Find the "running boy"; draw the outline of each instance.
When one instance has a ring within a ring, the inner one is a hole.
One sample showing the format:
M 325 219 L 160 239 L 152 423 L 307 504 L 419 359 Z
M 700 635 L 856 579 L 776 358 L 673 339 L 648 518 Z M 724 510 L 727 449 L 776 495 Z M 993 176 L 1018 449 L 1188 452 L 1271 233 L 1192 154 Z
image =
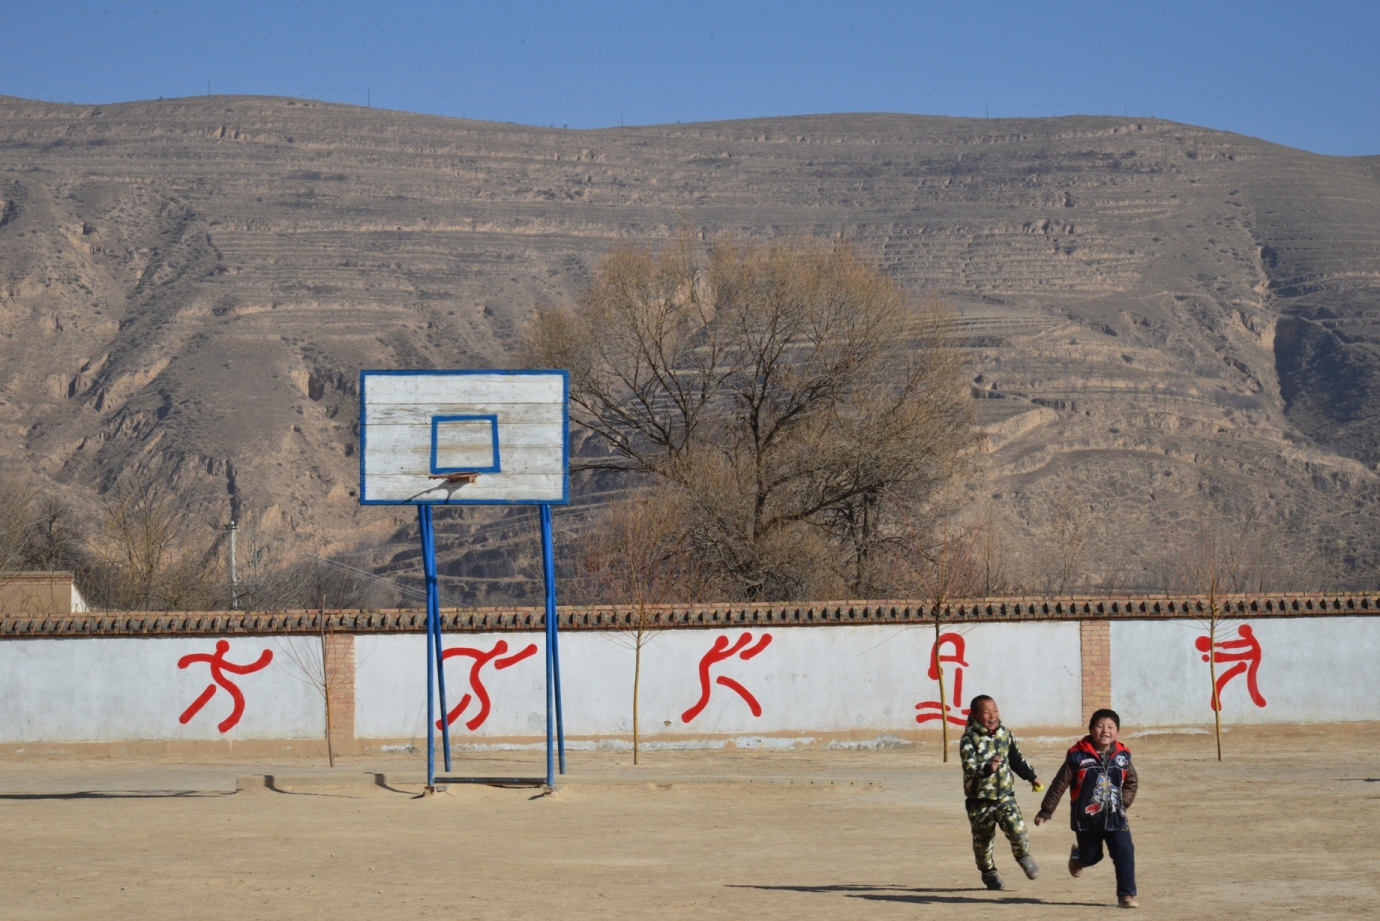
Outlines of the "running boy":
M 1039 876 L 1039 869 L 1030 853 L 1028 833 L 1015 797 L 1013 772 L 1032 784 L 1036 791 L 1041 789 L 1035 770 L 1022 758 L 1013 736 L 1001 723 L 997 705 L 990 696 L 980 695 L 971 701 L 967 728 L 959 745 L 964 774 L 965 805 L 970 822 L 975 859 L 987 889 L 1000 890 L 1004 888 L 994 863 L 993 845 L 997 827 L 1001 828 L 1011 844 L 1014 857 L 1030 880 Z
M 1088 736 L 1069 749 L 1064 763 L 1051 785 L 1034 820 L 1037 827 L 1050 819 L 1065 790 L 1071 788 L 1071 827 L 1077 837 L 1068 864 L 1070 874 L 1078 878 L 1084 869 L 1102 860 L 1104 842 L 1114 864 L 1118 899 L 1120 908 L 1138 908 L 1134 868 L 1134 849 L 1126 813 L 1133 802 L 1138 788 L 1138 775 L 1131 761 L 1131 752 L 1118 742 L 1120 723 L 1118 714 L 1109 709 L 1099 709 L 1091 717 Z

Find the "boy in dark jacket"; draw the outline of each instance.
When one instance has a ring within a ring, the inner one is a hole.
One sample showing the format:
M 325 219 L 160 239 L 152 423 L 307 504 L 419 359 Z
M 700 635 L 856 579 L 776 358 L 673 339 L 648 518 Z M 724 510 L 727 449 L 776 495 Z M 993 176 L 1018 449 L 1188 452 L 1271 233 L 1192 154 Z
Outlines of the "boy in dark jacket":
M 1069 749 L 1064 763 L 1051 785 L 1034 820 L 1037 827 L 1050 819 L 1066 789 L 1071 789 L 1071 826 L 1077 838 L 1069 859 L 1069 873 L 1078 878 L 1084 869 L 1101 861 L 1104 843 L 1114 863 L 1119 904 L 1123 908 L 1137 908 L 1133 844 L 1126 813 L 1137 793 L 1138 777 L 1129 752 L 1118 740 L 1120 717 L 1111 709 L 1100 709 L 1093 714 L 1089 726 L 1089 735 Z
M 1037 791 L 1041 789 L 1034 769 L 1022 758 L 1013 736 L 1001 723 L 996 703 L 990 696 L 981 695 L 971 700 L 968 724 L 960 744 L 960 753 L 964 774 L 965 807 L 970 821 L 975 859 L 987 889 L 1000 890 L 1004 887 L 995 867 L 993 849 L 996 831 L 999 826 L 1010 842 L 1016 859 L 1028 878 L 1035 879 L 1040 872 L 1030 852 L 1028 834 L 1015 798 L 1013 772 L 1032 784 Z

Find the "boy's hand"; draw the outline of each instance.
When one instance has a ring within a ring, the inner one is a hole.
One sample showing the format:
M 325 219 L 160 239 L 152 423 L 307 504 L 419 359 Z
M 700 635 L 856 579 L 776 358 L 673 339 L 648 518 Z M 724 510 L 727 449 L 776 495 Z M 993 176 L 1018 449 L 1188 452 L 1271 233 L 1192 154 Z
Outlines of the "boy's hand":
M 1050 817 L 1042 812 L 1036 815 L 1033 821 L 1036 826 L 1044 824 Z
M 1032 781 L 1032 791 L 1038 793 L 1043 792 L 1045 788 L 1042 782 L 1037 778 Z
M 989 773 L 995 773 L 999 770 L 1003 760 L 1000 756 L 993 757 L 989 763 Z

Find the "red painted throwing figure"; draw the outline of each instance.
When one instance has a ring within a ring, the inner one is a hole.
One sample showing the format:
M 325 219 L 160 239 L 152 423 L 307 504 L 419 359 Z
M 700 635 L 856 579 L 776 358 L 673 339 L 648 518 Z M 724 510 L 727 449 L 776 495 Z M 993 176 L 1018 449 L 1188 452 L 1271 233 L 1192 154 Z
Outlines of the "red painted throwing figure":
M 1220 710 L 1222 691 L 1227 683 L 1242 672 L 1246 673 L 1247 689 L 1253 703 L 1260 708 L 1265 708 L 1266 702 L 1258 689 L 1257 674 L 1262 656 L 1262 649 L 1250 626 L 1244 624 L 1239 626 L 1237 632 L 1241 639 L 1218 641 L 1211 655 L 1215 663 L 1234 662 L 1238 663 L 1217 676 L 1214 699 L 1210 702 L 1214 710 Z M 1202 661 L 1208 662 L 1211 642 L 1208 636 L 1199 636 L 1195 642 L 1196 649 L 1202 653 Z
M 270 649 L 264 649 L 256 661 L 248 665 L 236 665 L 225 661 L 224 656 L 229 650 L 229 641 L 217 640 L 215 655 L 202 653 L 188 654 L 178 659 L 178 669 L 184 669 L 195 662 L 205 662 L 209 664 L 213 681 L 179 717 L 179 722 L 185 725 L 203 708 L 217 692 L 218 687 L 226 690 L 232 698 L 233 706 L 230 715 L 217 726 L 222 735 L 239 723 L 245 707 L 244 696 L 236 684 L 225 676 L 225 672 L 241 675 L 252 673 L 265 668 L 274 656 Z
M 955 706 L 954 701 L 962 702 L 963 669 L 968 665 L 965 660 L 965 641 L 962 635 L 950 632 L 941 634 L 933 645 L 928 676 L 932 681 L 940 678 L 940 663 L 954 663 L 952 688 L 953 692 L 942 706 L 940 701 L 935 700 L 919 702 L 914 708 L 921 712 L 916 715 L 917 724 L 945 718 L 950 724 L 966 727 L 969 710 Z M 941 656 L 940 649 L 947 644 L 953 647 L 953 653 Z
M 721 635 L 716 638 L 710 650 L 700 659 L 699 674 L 701 693 L 699 700 L 682 714 L 682 722 L 688 723 L 701 713 L 709 702 L 712 691 L 709 675 L 710 669 L 714 664 L 731 658 L 736 654 L 741 660 L 749 660 L 763 651 L 773 639 L 770 634 L 764 633 L 756 643 L 749 646 L 752 638 L 750 632 L 744 632 L 731 646 L 727 635 Z M 754 717 L 761 717 L 762 709 L 758 701 L 743 685 L 731 678 L 720 676 L 713 682 L 736 692 L 745 701 Z
M 479 701 L 479 711 L 464 725 L 473 732 L 486 721 L 491 709 L 491 702 L 480 676 L 481 669 L 492 660 L 496 670 L 505 669 L 535 654 L 537 650 L 536 644 L 530 644 L 518 653 L 500 658 L 509 648 L 505 640 L 499 640 L 489 652 L 483 652 L 475 648 L 459 647 L 443 650 L 442 660 L 458 656 L 466 656 L 474 659 L 469 676 L 469 684 L 473 694 L 465 693 L 457 705 L 448 712 L 445 717 L 447 724 L 453 724 L 474 698 Z M 436 720 L 436 728 L 441 729 L 441 720 Z

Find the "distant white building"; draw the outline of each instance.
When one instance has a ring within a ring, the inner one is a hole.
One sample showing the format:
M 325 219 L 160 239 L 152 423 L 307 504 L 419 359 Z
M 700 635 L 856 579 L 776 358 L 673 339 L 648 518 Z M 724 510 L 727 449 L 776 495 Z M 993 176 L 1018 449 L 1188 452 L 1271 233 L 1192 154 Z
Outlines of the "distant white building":
M 72 572 L 0 572 L 0 615 L 36 615 L 81 613 L 89 610 L 87 603 L 75 585 Z

